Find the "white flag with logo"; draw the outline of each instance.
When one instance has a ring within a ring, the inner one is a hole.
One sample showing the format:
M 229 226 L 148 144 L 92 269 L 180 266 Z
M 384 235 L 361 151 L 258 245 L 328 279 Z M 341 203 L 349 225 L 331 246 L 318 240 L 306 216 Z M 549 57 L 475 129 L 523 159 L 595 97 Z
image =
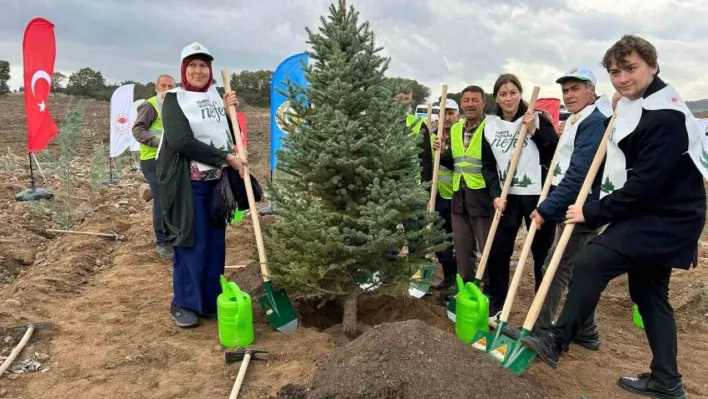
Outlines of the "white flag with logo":
M 130 147 L 130 151 L 136 151 L 134 152 L 140 151 L 140 144 L 132 135 L 132 128 L 136 122 L 137 116 L 137 110 L 140 105 L 146 101 L 143 99 L 139 99 L 134 101 L 132 105 L 130 116 L 131 137 L 133 137 L 133 141 Z
M 119 156 L 127 149 L 129 149 L 135 140 L 132 134 L 132 125 L 130 117 L 131 111 L 133 104 L 133 96 L 134 84 L 127 84 L 116 89 L 111 98 L 110 121 L 110 158 Z

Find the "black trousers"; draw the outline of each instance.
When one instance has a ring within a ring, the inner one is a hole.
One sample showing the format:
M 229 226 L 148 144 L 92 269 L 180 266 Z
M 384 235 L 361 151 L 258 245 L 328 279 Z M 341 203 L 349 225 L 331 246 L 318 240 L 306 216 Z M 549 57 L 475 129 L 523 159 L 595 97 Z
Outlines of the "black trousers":
M 561 337 L 564 351 L 596 307 L 602 292 L 611 280 L 623 274 L 628 273 L 629 293 L 632 301 L 637 304 L 643 320 L 646 334 L 653 356 L 650 367 L 652 374 L 667 387 L 673 387 L 682 380 L 677 367 L 677 336 L 674 315 L 668 296 L 671 268 L 638 263 L 629 257 L 599 244 L 590 243 L 576 258 L 572 277 L 569 286 L 569 290 L 563 310 L 553 330 L 554 334 Z
M 490 307 L 497 311 L 502 309 L 507 294 L 510 281 L 510 262 L 518 232 L 523 220 L 528 231 L 531 222 L 530 215 L 533 211 L 538 201 L 538 196 L 522 196 L 508 195 L 507 200 L 507 207 L 501 218 L 496 232 L 488 261 Z M 535 291 L 537 291 L 543 279 L 543 269 L 544 263 L 555 238 L 555 230 L 550 222 L 541 229 L 537 230 L 531 247 L 531 252 L 534 262 Z
M 443 250 L 436 253 L 436 257 L 442 266 L 444 278 L 454 278 L 457 272 L 457 261 L 454 250 L 454 246 L 451 242 L 450 246 Z M 443 199 L 438 192 L 436 199 L 436 210 L 444 222 L 444 228 L 446 232 L 451 234 L 453 233 L 451 217 L 452 217 L 451 210 L 451 199 Z

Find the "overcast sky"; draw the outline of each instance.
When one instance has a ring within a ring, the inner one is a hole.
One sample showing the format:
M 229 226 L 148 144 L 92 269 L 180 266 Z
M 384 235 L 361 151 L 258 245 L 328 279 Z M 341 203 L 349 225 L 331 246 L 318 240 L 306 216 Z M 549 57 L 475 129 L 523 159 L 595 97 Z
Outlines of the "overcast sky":
M 466 85 L 477 84 L 489 91 L 499 73 L 511 72 L 520 77 L 527 99 L 534 85 L 541 86 L 541 97 L 560 97 L 560 88 L 553 82 L 565 70 L 575 65 L 584 65 L 592 69 L 598 78 L 598 92 L 611 94 L 608 75 L 599 64 L 605 50 L 625 33 L 639 34 L 651 41 L 658 49 L 662 77 L 674 85 L 685 100 L 708 98 L 708 26 L 706 22 L 706 0 L 407 0 L 348 0 L 360 13 L 361 19 L 370 21 L 378 42 L 392 59 L 389 75 L 411 77 L 429 86 L 437 98 L 442 83 L 447 83 L 451 92 L 458 92 Z M 242 70 L 274 69 L 284 58 L 307 49 L 305 26 L 317 28 L 320 15 L 328 13 L 329 0 L 121 0 L 0 0 L 0 58 L 11 62 L 11 89 L 17 89 L 22 83 L 22 37 L 26 24 L 34 17 L 43 16 L 56 24 L 57 54 L 55 70 L 67 74 L 86 66 L 99 70 L 110 83 L 126 80 L 150 81 L 163 72 L 179 76 L 180 51 L 186 45 L 198 40 L 215 55 L 216 76 L 222 67 L 234 72 Z

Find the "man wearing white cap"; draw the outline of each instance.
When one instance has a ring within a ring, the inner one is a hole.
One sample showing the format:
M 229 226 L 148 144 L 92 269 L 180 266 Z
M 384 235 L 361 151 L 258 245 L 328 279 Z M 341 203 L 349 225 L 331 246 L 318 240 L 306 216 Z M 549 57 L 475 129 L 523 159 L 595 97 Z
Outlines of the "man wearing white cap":
M 132 130 L 134 138 L 140 143 L 140 161 L 142 173 L 149 184 L 153 200 L 152 216 L 153 220 L 153 229 L 155 236 L 157 254 L 164 259 L 172 259 L 173 251 L 165 234 L 162 224 L 162 208 L 158 193 L 157 176 L 157 162 L 156 157 L 158 148 L 163 132 L 161 113 L 162 105 L 166 92 L 175 88 L 175 79 L 168 75 L 162 75 L 157 78 L 155 89 L 156 95 L 148 99 L 137 108 L 137 117 Z
M 438 179 L 438 189 L 435 208 L 444 221 L 444 227 L 447 233 L 452 234 L 451 205 L 451 201 L 453 194 L 453 170 L 452 170 L 440 164 Z M 449 289 L 454 281 L 457 270 L 456 259 L 453 244 L 446 249 L 436 253 L 436 257 L 442 266 L 443 272 L 443 279 L 436 285 L 432 288 L 439 290 Z M 458 122 L 459 118 L 459 107 L 456 101 L 448 98 L 445 103 L 443 131 L 441 137 L 443 148 L 449 148 L 450 138 L 450 132 L 452 125 Z M 430 137 L 431 147 L 438 136 L 432 133 Z
M 612 112 L 610 102 L 605 96 L 597 100 L 595 91 L 596 81 L 594 74 L 588 69 L 583 67 L 573 67 L 556 80 L 561 86 L 564 103 L 570 114 L 566 122 L 564 133 L 559 140 L 555 166 L 551 164 L 552 172 L 552 187 L 548 196 L 531 215 L 538 228 L 556 229 L 556 241 L 547 256 L 544 267 L 544 273 L 548 267 L 563 229 L 567 207 L 575 202 L 605 131 L 605 122 Z M 600 229 L 578 224 L 575 228 L 564 252 L 555 274 L 534 328 L 535 332 L 549 329 L 573 272 L 573 260 L 592 238 L 598 234 Z M 573 342 L 591 350 L 598 350 L 600 342 L 593 312 Z M 589 199 L 598 200 L 602 174 L 598 174 L 593 183 Z M 508 329 L 509 335 L 516 336 L 519 332 Z

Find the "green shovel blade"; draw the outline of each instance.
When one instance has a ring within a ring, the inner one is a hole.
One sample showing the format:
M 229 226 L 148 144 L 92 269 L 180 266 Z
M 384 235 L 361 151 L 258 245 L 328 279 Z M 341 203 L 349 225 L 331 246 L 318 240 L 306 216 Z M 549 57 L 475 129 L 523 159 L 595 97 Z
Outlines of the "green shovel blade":
M 423 297 L 427 293 L 434 278 L 435 270 L 434 271 L 435 266 L 433 262 L 429 261 L 425 265 L 420 267 L 412 277 L 409 288 L 409 295 L 419 299 Z
M 273 291 L 271 281 L 264 282 L 265 294 L 259 298 L 259 303 L 262 310 L 266 315 L 270 324 L 276 329 L 281 332 L 288 333 L 295 331 L 297 327 L 297 319 L 296 312 L 284 289 Z
M 489 354 L 492 357 L 496 360 L 502 358 L 501 366 L 510 370 L 516 375 L 519 376 L 524 373 L 536 356 L 536 352 L 532 349 L 524 345 L 521 341 L 524 337 L 530 335 L 530 331 L 522 327 L 519 339 L 514 340 L 502 335 L 497 346 L 493 347 Z
M 508 340 L 510 339 L 502 334 L 503 329 L 506 324 L 503 320 L 498 322 L 495 332 L 491 331 L 487 332 L 479 329 L 472 342 L 472 346 L 477 349 L 486 353 L 491 358 L 499 363 L 504 360 L 498 360 L 499 352 L 494 355 L 489 354 L 493 348 L 497 348 L 501 347 L 501 340 L 505 338 Z

